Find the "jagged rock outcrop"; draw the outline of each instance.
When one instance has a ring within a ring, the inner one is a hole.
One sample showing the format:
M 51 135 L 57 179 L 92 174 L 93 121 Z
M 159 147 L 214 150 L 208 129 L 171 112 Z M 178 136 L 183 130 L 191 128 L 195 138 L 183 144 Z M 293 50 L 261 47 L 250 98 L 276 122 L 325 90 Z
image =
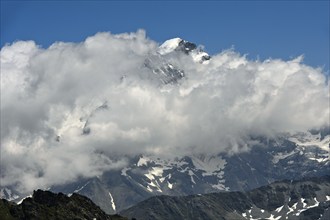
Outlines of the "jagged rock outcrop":
M 0 219 L 4 220 L 8 219 L 26 219 L 43 220 L 60 219 L 64 220 L 66 219 L 70 220 L 75 219 L 93 219 L 116 220 L 123 220 L 127 219 L 118 215 L 108 215 L 97 206 L 91 200 L 84 196 L 77 194 L 73 194 L 69 197 L 62 193 L 57 194 L 47 191 L 38 190 L 33 192 L 33 196 L 29 198 L 25 198 L 22 203 L 18 205 L 14 202 L 10 202 L 4 199 L 0 199 Z

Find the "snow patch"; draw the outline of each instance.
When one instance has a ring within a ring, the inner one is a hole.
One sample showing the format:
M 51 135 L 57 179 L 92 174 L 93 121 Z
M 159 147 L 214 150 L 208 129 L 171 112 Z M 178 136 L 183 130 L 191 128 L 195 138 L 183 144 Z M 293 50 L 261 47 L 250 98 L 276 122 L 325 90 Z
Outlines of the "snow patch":
M 307 159 L 318 161 L 316 162 L 322 163 L 320 162 L 325 162 L 329 160 L 329 158 L 309 158 Z
M 74 193 L 78 193 L 80 191 L 89 184 L 89 180 L 86 184 L 79 188 L 75 190 L 74 189 Z
M 196 184 L 196 183 L 193 177 L 195 174 L 190 170 L 189 169 L 188 173 L 191 179 L 191 182 L 195 184 Z
M 288 216 L 288 214 L 295 212 L 295 211 L 297 207 L 298 202 L 296 203 L 295 203 L 290 207 L 289 205 L 288 207 L 289 211 L 285 214 Z M 290 199 L 289 202 L 291 199 L 290 197 Z
M 264 219 L 273 220 L 278 220 L 283 216 L 279 216 L 275 218 L 276 217 L 272 214 L 271 213 L 270 217 Z
M 129 169 L 130 168 L 123 168 L 121 171 L 121 175 L 124 176 L 128 177 L 127 172 Z
M 314 198 L 315 204 L 311 206 L 308 207 L 311 208 L 316 207 L 320 204 L 319 203 L 316 197 Z
M 160 176 L 159 177 L 163 175 L 164 169 L 164 167 L 154 167 L 153 170 L 152 174 L 156 176 Z
M 252 206 L 251 209 L 246 211 L 247 212 L 242 213 L 242 215 L 245 219 L 246 218 L 250 219 L 251 218 L 251 214 Z
M 138 162 L 137 163 L 138 168 L 139 167 L 144 165 L 148 165 L 146 164 L 151 160 L 147 157 L 141 156 L 143 157 L 140 157 Z
M 294 154 L 296 152 L 294 151 L 285 153 L 280 152 L 274 155 L 272 161 L 274 164 L 277 164 L 279 161 L 284 159 Z
M 329 152 L 330 136 L 330 135 L 325 136 L 323 140 L 321 140 L 321 135 L 319 134 L 314 135 L 309 132 L 307 132 L 302 135 L 294 135 L 293 137 L 289 138 L 289 140 L 295 143 L 299 146 L 316 146 L 328 152 Z
M 214 175 L 216 172 L 224 169 L 227 161 L 220 156 L 202 156 L 198 157 L 194 156 L 192 157 L 191 157 L 193 164 L 197 170 L 198 169 L 204 171 L 202 175 L 205 176 L 207 176 Z
M 297 206 L 298 202 L 296 203 L 294 203 L 292 207 L 294 210 L 298 207 Z
M 150 186 L 157 189 L 157 191 L 162 192 L 162 190 L 156 178 L 154 177 L 162 177 L 163 171 L 164 171 L 164 167 L 152 167 L 149 171 L 149 173 L 144 174 L 150 181 L 150 183 L 148 183 L 147 190 L 151 192 L 153 192 L 153 190 Z
M 221 191 L 229 191 L 229 187 L 224 186 L 223 184 L 219 182 L 218 184 L 213 184 L 212 187 Z
M 30 196 L 27 196 L 23 198 L 19 201 L 18 200 L 17 205 L 20 205 L 24 200 L 24 199 L 28 198 L 32 198 L 32 195 L 28 195 Z
M 307 205 L 307 203 L 305 203 L 305 199 L 303 198 L 301 198 L 301 203 L 303 204 L 303 208 L 305 208 Z
M 113 210 L 116 211 L 116 208 L 114 200 L 111 193 L 109 191 L 109 195 L 111 200 L 111 205 Z
M 298 212 L 294 215 L 298 216 L 304 211 L 308 209 L 313 208 L 319 206 L 319 203 L 316 198 L 314 198 L 315 204 L 310 206 L 307 206 L 307 207 L 297 211 Z
M 275 211 L 277 212 L 281 212 L 281 210 L 282 210 L 284 206 L 282 206 L 278 207 Z

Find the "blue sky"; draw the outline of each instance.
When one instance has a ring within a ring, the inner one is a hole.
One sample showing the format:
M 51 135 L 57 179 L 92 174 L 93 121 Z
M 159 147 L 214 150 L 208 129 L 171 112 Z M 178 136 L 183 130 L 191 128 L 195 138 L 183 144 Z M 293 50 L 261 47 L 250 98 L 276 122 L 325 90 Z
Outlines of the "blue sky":
M 17 40 L 33 40 L 43 47 L 47 47 L 55 41 L 64 41 L 77 42 L 82 41 L 87 37 L 101 31 L 109 31 L 113 33 L 134 32 L 140 28 L 145 29 L 148 37 L 158 42 L 175 37 L 180 37 L 198 44 L 203 44 L 210 54 L 217 53 L 234 46 L 235 50 L 254 59 L 280 58 L 286 60 L 304 54 L 305 58 L 304 62 L 309 65 L 324 67 L 324 71 L 329 74 L 329 1 L 314 1 L 309 1 L 1 1 L 1 48 L 7 43 L 11 43 Z

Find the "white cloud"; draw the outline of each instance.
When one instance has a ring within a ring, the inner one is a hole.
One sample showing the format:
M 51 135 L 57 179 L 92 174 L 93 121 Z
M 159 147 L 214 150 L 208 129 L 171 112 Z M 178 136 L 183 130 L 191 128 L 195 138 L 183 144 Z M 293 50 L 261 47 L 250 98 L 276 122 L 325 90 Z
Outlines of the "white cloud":
M 174 65 L 185 71 L 185 77 L 176 85 L 162 86 L 153 72 L 144 65 L 146 58 L 157 52 L 157 43 L 147 38 L 143 30 L 136 33 L 115 35 L 108 33 L 99 33 L 80 43 L 55 43 L 47 49 L 40 48 L 32 41 L 20 41 L 1 48 L 1 182 L 3 186 L 17 184 L 19 190 L 24 191 L 66 182 L 82 176 L 88 177 L 98 175 L 107 170 L 122 167 L 127 163 L 124 155 L 133 155 L 141 153 L 150 153 L 168 155 L 186 154 L 192 152 L 208 152 L 213 153 L 227 151 L 234 152 L 248 149 L 247 139 L 248 135 L 275 135 L 282 132 L 301 131 L 325 125 L 329 120 L 329 84 L 321 70 L 303 64 L 300 58 L 289 61 L 278 60 L 252 61 L 231 50 L 214 55 L 207 65 L 195 63 L 192 58 L 183 54 L 166 55 L 166 59 Z

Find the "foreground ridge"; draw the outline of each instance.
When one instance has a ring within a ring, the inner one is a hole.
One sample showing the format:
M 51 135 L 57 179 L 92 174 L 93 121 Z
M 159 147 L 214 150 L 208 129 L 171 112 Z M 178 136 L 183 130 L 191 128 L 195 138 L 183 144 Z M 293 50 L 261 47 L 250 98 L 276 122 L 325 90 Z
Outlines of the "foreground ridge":
M 118 215 L 108 215 L 97 206 L 91 200 L 84 196 L 75 193 L 69 197 L 61 193 L 56 194 L 49 191 L 38 190 L 33 193 L 32 197 L 24 199 L 21 204 L 17 205 L 16 203 L 7 201 L 8 200 L 2 199 L 0 201 L 0 219 L 6 220 L 7 219 L 64 219 L 93 219 L 116 220 L 123 220 L 127 219 Z

